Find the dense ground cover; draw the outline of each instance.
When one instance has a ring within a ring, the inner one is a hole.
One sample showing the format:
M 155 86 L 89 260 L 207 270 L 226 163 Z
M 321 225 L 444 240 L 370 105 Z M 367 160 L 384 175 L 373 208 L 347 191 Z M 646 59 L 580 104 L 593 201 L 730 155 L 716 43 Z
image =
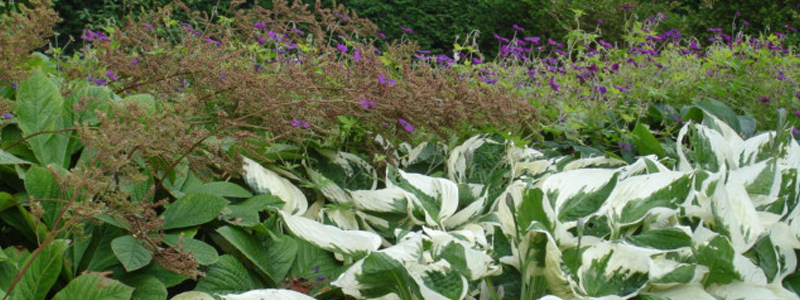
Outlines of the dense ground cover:
M 226 15 L 206 14 L 178 5 L 140 14 L 119 26 L 93 27 L 82 32 L 79 50 L 69 55 L 52 46 L 39 53 L 57 20 L 48 1 L 31 1 L 30 8 L 1 16 L 0 110 L 4 111 L 0 136 L 0 223 L 3 250 L 0 254 L 0 289 L 5 299 L 282 299 L 347 299 L 683 299 L 744 298 L 797 299 L 800 288 L 797 269 L 800 148 L 796 141 L 800 124 L 800 64 L 793 31 L 747 35 L 742 31 L 710 28 L 704 36 L 688 37 L 661 24 L 664 18 L 626 19 L 625 34 L 612 44 L 592 30 L 575 29 L 562 39 L 536 37 L 517 24 L 506 34 L 494 34 L 499 56 L 484 56 L 475 38 L 462 39 L 449 54 L 435 54 L 413 42 L 414 30 L 405 27 L 402 40 L 388 39 L 380 27 L 345 10 L 274 1 L 270 9 L 225 10 Z

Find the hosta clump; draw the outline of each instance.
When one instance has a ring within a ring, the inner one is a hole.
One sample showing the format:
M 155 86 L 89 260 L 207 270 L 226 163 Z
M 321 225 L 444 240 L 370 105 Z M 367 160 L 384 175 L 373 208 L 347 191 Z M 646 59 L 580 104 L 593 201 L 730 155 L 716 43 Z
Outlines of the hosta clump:
M 744 141 L 732 129 L 715 117 L 705 114 L 702 124 L 689 124 L 683 127 L 678 138 L 678 163 L 676 171 L 669 169 L 651 157 L 643 157 L 631 165 L 614 168 L 583 168 L 552 174 L 537 180 L 527 180 L 525 189 L 507 189 L 511 201 L 501 203 L 497 213 L 505 234 L 513 237 L 519 251 L 500 259 L 527 273 L 525 280 L 542 279 L 547 281 L 550 292 L 566 299 L 626 299 L 638 296 L 660 299 L 699 299 L 730 298 L 799 299 L 785 285 L 796 270 L 799 229 L 797 219 L 797 170 L 800 165 L 800 148 L 788 131 L 763 133 Z

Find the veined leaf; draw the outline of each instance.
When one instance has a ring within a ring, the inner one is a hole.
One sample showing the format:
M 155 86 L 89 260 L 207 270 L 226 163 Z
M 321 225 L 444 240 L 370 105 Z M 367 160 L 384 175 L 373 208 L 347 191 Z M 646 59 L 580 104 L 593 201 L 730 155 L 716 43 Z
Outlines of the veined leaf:
M 197 193 L 205 193 L 215 195 L 222 197 L 239 198 L 248 198 L 253 197 L 252 193 L 240 186 L 236 184 L 222 181 L 215 182 L 205 183 L 199 186 L 187 189 L 185 192 L 186 194 Z
M 62 120 L 65 116 L 64 101 L 57 85 L 54 81 L 48 78 L 44 72 L 40 70 L 34 73 L 27 79 L 19 84 L 16 103 L 17 107 L 16 113 L 19 126 L 25 136 L 29 136 L 38 132 L 56 130 L 64 128 Z M 31 146 L 33 153 L 42 165 L 54 164 L 62 168 L 67 166 L 67 155 L 69 139 L 68 133 L 46 133 L 31 137 L 27 141 Z
M 417 174 L 411 174 L 392 168 L 388 168 L 387 171 L 387 188 L 391 188 L 398 187 L 406 191 L 409 199 L 413 205 L 412 210 L 412 217 L 430 226 L 437 226 L 443 221 L 454 214 L 458 207 L 458 186 L 453 182 L 443 178 L 438 178 Z
M 122 264 L 126 271 L 131 272 L 143 268 L 151 262 L 152 258 L 152 253 L 142 246 L 136 238 L 130 235 L 125 235 L 114 239 L 111 243 L 111 247 L 114 253 Z
M 546 194 L 552 208 L 554 208 L 558 216 L 558 220 L 562 222 L 572 222 L 597 212 L 606 201 L 611 194 L 617 184 L 618 173 L 614 170 L 602 169 L 579 169 L 556 174 L 546 178 L 542 184 L 542 190 Z M 580 181 L 575 179 L 580 177 Z
M 200 278 L 195 289 L 202 292 L 223 294 L 243 292 L 261 288 L 265 285 L 260 281 L 256 275 L 251 273 L 247 268 L 232 255 L 224 255 L 219 258 L 218 262 L 210 267 L 206 272 L 206 276 Z
M 578 271 L 579 291 L 587 296 L 598 297 L 615 295 L 620 297 L 627 298 L 637 294 L 645 288 L 649 280 L 650 266 L 652 262 L 650 256 L 658 252 L 650 250 L 619 244 L 605 242 L 590 247 L 582 255 L 582 264 Z
M 83 274 L 73 280 L 63 289 L 54 296 L 53 300 L 77 300 L 82 299 L 105 300 L 130 300 L 134 289 L 115 280 L 92 274 Z
M 312 220 L 301 217 L 294 216 L 281 211 L 280 213 L 286 225 L 297 237 L 328 251 L 336 252 L 348 256 L 360 256 L 371 252 L 377 250 L 381 243 L 381 239 L 378 235 L 371 232 L 354 230 L 346 231 L 333 226 L 322 224 Z
M 33 259 L 33 262 L 9 296 L 9 299 L 43 300 L 47 295 L 51 288 L 55 284 L 62 267 L 64 254 L 68 245 L 67 240 L 55 240 L 43 249 L 38 256 L 34 258 L 29 255 L 20 266 L 27 264 L 29 260 Z
M 226 206 L 229 202 L 225 199 L 219 196 L 203 193 L 193 193 L 185 196 L 170 204 L 161 216 L 164 220 L 164 230 L 188 227 L 200 225 L 218 218 L 220 213 Z
M 640 221 L 655 209 L 661 209 L 664 213 L 675 214 L 675 209 L 686 201 L 692 186 L 692 178 L 691 173 L 679 172 L 662 172 L 653 174 L 630 177 L 620 182 L 608 198 L 608 208 L 612 220 L 621 225 L 633 224 Z
M 263 167 L 249 158 L 243 157 L 244 163 L 245 180 L 252 189 L 259 193 L 266 194 L 270 194 L 279 198 L 285 203 L 282 209 L 293 214 L 303 215 L 308 207 L 308 203 L 304 194 L 294 185 L 287 180 L 276 173 Z

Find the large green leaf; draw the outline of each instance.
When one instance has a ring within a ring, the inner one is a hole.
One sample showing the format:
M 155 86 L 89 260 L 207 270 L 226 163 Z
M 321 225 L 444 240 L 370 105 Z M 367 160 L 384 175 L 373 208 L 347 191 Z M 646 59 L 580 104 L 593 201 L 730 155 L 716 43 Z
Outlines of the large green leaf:
M 246 200 L 230 204 L 227 207 L 223 212 L 228 222 L 239 226 L 250 227 L 260 224 L 259 212 L 272 208 L 279 209 L 285 204 L 278 198 L 271 195 L 258 195 Z
M 37 71 L 24 81 L 19 84 L 16 103 L 17 107 L 16 113 L 19 126 L 26 137 L 39 132 L 62 129 L 64 114 L 64 102 L 57 85 L 53 80 L 49 79 L 43 71 Z M 44 165 L 54 164 L 59 167 L 64 167 L 68 165 L 67 156 L 69 137 L 68 133 L 47 133 L 34 136 L 27 140 L 36 158 Z
M 134 275 L 134 276 L 123 278 L 122 282 L 129 286 L 135 288 L 130 299 L 133 300 L 166 300 L 168 296 L 167 287 L 158 278 L 148 275 Z
M 179 228 L 189 227 L 203 224 L 218 218 L 221 212 L 229 202 L 220 196 L 204 193 L 191 193 L 179 199 L 175 202 L 169 205 L 162 215 L 164 222 L 164 230 Z
M 30 162 L 23 160 L 4 150 L 0 149 L 0 165 L 22 164 L 30 164 Z
M 56 281 L 61 270 L 63 263 L 64 254 L 68 245 L 68 241 L 64 240 L 55 240 L 49 245 L 48 245 L 34 258 L 30 254 L 21 266 L 27 264 L 29 260 L 33 259 L 32 263 L 15 288 L 10 294 L 10 299 L 43 300 L 49 292 Z
M 55 177 L 50 170 L 39 166 L 33 166 L 27 171 L 25 181 L 25 187 L 29 195 L 39 202 L 44 210 L 42 218 L 47 227 L 51 228 L 58 216 L 63 205 L 61 200 L 65 197 L 62 194 L 61 189 Z
M 217 250 L 212 246 L 202 241 L 191 238 L 168 234 L 164 236 L 163 240 L 167 245 L 172 246 L 181 245 L 180 249 L 191 253 L 200 265 L 209 265 L 215 263 L 218 258 Z
M 273 273 L 275 267 L 279 267 L 283 270 L 289 267 L 293 258 L 293 253 L 282 253 L 280 257 L 272 257 L 268 251 L 265 251 L 265 241 L 253 235 L 246 232 L 242 229 L 231 226 L 225 226 L 220 228 L 215 231 L 240 252 L 265 276 L 270 279 L 272 286 L 278 283 L 284 278 L 280 278 Z M 280 263 L 280 267 L 275 265 Z
M 199 291 L 222 294 L 237 293 L 261 288 L 265 287 L 255 274 L 251 273 L 247 268 L 232 255 L 224 255 L 219 258 L 218 262 L 210 267 L 206 272 L 206 276 L 199 280 L 195 289 Z
M 81 300 L 85 299 L 100 300 L 130 300 L 134 289 L 115 280 L 92 274 L 83 274 L 73 280 L 63 289 L 56 294 L 53 300 Z
M 640 123 L 638 123 L 633 131 L 633 140 L 639 152 L 639 154 L 644 155 L 654 154 L 661 158 L 665 157 L 665 151 L 661 145 L 661 144 L 650 131 L 650 130 Z
M 205 193 L 215 195 L 222 197 L 239 198 L 249 198 L 253 196 L 248 190 L 236 184 L 228 182 L 212 182 L 203 184 L 199 186 L 193 187 L 185 191 L 186 194 L 197 193 Z
M 151 262 L 152 258 L 152 254 L 144 247 L 140 243 L 138 239 L 130 235 L 126 235 L 114 239 L 111 243 L 111 248 L 116 256 L 123 265 L 127 272 L 131 272 L 143 268 Z

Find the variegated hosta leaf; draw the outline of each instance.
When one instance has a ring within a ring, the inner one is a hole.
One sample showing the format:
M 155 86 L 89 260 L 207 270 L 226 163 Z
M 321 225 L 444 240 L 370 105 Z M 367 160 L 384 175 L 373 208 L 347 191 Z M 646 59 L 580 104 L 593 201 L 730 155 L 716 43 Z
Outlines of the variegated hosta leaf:
M 671 288 L 659 290 L 654 290 L 642 294 L 652 296 L 656 299 L 677 300 L 719 300 L 705 291 L 701 284 L 688 284 L 686 285 L 679 285 Z
M 501 271 L 500 267 L 496 265 L 493 258 L 488 254 L 486 249 L 479 249 L 475 243 L 471 243 L 458 236 L 459 232 L 457 231 L 449 233 L 425 228 L 425 233 L 431 238 L 432 244 L 432 253 L 434 258 L 441 258 L 448 261 L 452 267 L 454 269 L 472 281 L 475 281 L 488 276 L 499 275 Z M 471 235 L 468 231 L 467 234 Z
M 614 170 L 604 169 L 579 169 L 556 174 L 546 178 L 542 184 L 542 189 L 547 197 L 548 203 L 555 211 L 559 222 L 575 222 L 580 218 L 584 218 L 597 212 L 615 188 L 617 184 L 618 173 Z
M 377 188 L 377 175 L 375 170 L 369 163 L 357 156 L 350 153 L 327 150 L 318 150 L 319 155 L 315 156 L 317 159 L 316 163 L 306 167 L 307 172 L 311 180 L 316 184 L 320 185 L 319 191 L 328 198 L 338 203 L 349 203 L 351 200 L 345 190 L 369 190 Z
M 249 158 L 243 157 L 244 162 L 243 166 L 245 175 L 245 180 L 252 189 L 259 193 L 266 194 L 270 194 L 279 198 L 284 202 L 283 210 L 295 214 L 304 214 L 309 205 L 306 198 L 302 191 L 286 179 L 280 176 L 276 173 L 263 167 Z
M 352 230 L 348 231 L 329 225 L 325 225 L 303 217 L 294 216 L 282 211 L 280 213 L 286 225 L 297 237 L 325 250 L 353 257 L 359 257 L 378 249 L 381 244 L 381 237 L 372 232 Z
M 722 134 L 705 126 L 696 124 L 686 124 L 679 132 L 677 140 L 677 153 L 679 157 L 678 166 L 678 171 L 690 171 L 696 169 L 706 170 L 712 172 L 719 172 L 723 167 L 727 165 L 729 169 L 737 165 L 734 157 L 737 152 L 734 145 L 737 142 L 732 143 L 726 140 Z
M 739 178 L 731 176 L 725 185 L 716 189 L 714 194 L 711 195 L 712 203 L 712 208 L 715 218 L 715 229 L 719 232 L 729 237 L 732 244 L 737 253 L 742 253 L 751 247 L 756 241 L 759 236 L 764 230 L 759 216 L 742 183 Z
M 614 190 L 608 198 L 607 206 L 603 209 L 607 209 L 611 218 L 618 226 L 637 223 L 649 214 L 654 213 L 677 214 L 677 208 L 687 200 L 692 187 L 692 174 L 684 172 L 662 172 L 648 175 L 633 176 L 619 182 Z
M 582 169 L 593 168 L 615 168 L 627 165 L 626 162 L 619 159 L 614 158 L 600 157 L 593 157 L 589 158 L 578 159 L 568 163 L 563 167 L 562 171 L 566 171 Z
M 450 152 L 447 165 L 448 173 L 448 178 L 457 182 L 467 182 L 468 170 L 469 165 L 471 164 L 474 157 L 475 151 L 481 147 L 486 143 L 497 143 L 490 139 L 486 138 L 481 135 L 476 135 L 466 141 L 460 145 L 453 148 Z
M 665 166 L 657 160 L 657 156 L 653 155 L 641 157 L 632 164 L 621 168 L 620 169 L 620 179 L 625 179 L 632 176 L 641 175 L 651 174 L 655 173 L 671 171 L 670 169 Z
M 615 243 L 603 242 L 590 247 L 582 253 L 582 263 L 578 270 L 578 282 L 573 283 L 574 290 L 581 295 L 593 297 L 616 296 L 627 299 L 637 294 L 645 288 L 649 280 L 649 274 L 652 262 L 650 256 L 659 252 L 658 251 Z
M 253 290 L 239 294 L 235 294 L 219 295 L 224 300 L 263 300 L 267 299 L 272 300 L 315 300 L 312 297 L 292 290 L 278 289 L 263 289 L 261 290 Z
M 438 227 L 442 226 L 442 222 L 454 214 L 458 207 L 459 198 L 458 191 L 458 186 L 453 182 L 443 178 L 439 178 L 418 174 L 407 173 L 401 170 L 388 168 L 387 173 L 387 188 L 399 187 L 405 191 L 412 211 L 411 217 L 429 226 Z
M 716 285 L 708 288 L 708 292 L 723 299 L 752 299 L 775 300 L 793 300 L 800 299 L 798 295 L 787 290 L 778 284 L 768 285 L 758 285 L 745 282 L 734 282 L 726 285 Z
M 734 250 L 733 246 L 727 238 L 702 226 L 698 226 L 694 233 L 693 240 L 695 257 L 698 263 L 707 267 L 709 270 L 702 283 L 707 286 L 714 284 L 726 284 L 738 281 L 759 285 L 767 285 L 767 279 L 763 271 L 750 260 Z

